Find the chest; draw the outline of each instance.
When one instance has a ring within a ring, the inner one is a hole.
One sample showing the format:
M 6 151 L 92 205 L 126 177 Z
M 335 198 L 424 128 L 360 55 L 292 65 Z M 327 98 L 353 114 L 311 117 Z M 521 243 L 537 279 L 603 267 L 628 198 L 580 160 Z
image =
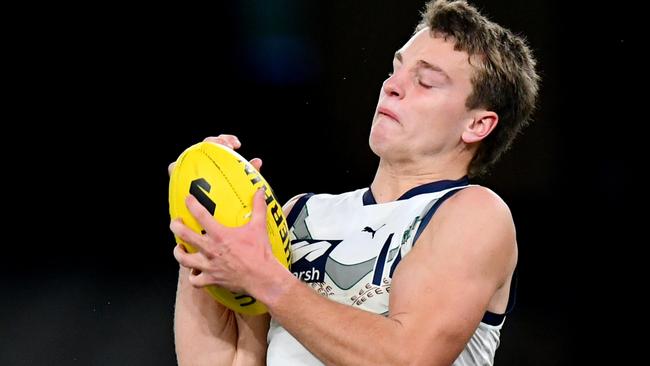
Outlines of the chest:
M 334 301 L 380 314 L 387 313 L 392 276 L 400 261 L 412 248 L 414 236 L 420 222 L 420 215 L 415 211 L 408 214 L 367 216 L 365 222 L 359 219 L 336 223 L 330 223 L 328 228 L 323 221 L 313 220 L 306 220 L 307 226 L 311 228 L 309 237 L 298 238 L 293 235 L 291 243 L 293 256 L 291 270 L 296 277 L 310 286 L 316 291 Z

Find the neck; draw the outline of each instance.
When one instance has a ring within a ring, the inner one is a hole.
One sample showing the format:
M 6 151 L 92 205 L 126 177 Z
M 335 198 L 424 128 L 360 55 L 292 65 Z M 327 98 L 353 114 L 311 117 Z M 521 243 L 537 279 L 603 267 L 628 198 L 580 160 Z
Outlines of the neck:
M 426 167 L 406 167 L 401 164 L 394 164 L 383 159 L 381 159 L 375 176 L 371 185 L 371 189 L 376 202 L 381 203 L 394 201 L 411 189 L 424 184 L 436 181 L 445 180 L 456 180 L 461 178 L 467 174 L 467 168 L 458 166 L 446 167 L 433 165 Z

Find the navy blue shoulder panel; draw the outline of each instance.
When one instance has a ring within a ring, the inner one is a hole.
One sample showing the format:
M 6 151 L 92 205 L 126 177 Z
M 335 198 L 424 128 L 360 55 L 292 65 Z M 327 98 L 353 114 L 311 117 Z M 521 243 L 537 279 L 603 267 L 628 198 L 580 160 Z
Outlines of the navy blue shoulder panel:
M 437 210 L 442 203 L 449 198 L 462 189 L 457 189 L 449 191 L 437 200 L 425 215 L 422 219 L 415 236 L 413 241 L 413 245 L 415 245 L 419 237 L 424 229 L 430 221 L 433 215 Z
M 310 197 L 311 197 L 315 194 L 313 193 L 308 193 L 299 198 L 294 205 L 286 219 L 287 221 L 288 228 L 291 228 L 295 222 L 296 219 L 299 214 L 300 213 Z

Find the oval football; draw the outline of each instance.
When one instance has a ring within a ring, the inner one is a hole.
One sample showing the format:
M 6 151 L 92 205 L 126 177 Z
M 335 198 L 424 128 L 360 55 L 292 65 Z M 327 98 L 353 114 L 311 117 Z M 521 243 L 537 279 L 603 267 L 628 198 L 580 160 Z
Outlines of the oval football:
M 190 213 L 185 204 L 186 197 L 191 194 L 223 225 L 231 227 L 239 227 L 250 221 L 254 194 L 260 187 L 265 190 L 267 209 L 267 230 L 273 253 L 276 259 L 287 268 L 291 262 L 291 254 L 289 245 L 287 224 L 282 212 L 282 208 L 269 185 L 259 172 L 243 157 L 229 148 L 210 142 L 201 142 L 188 148 L 179 156 L 170 177 L 169 192 L 169 208 L 172 219 L 181 218 L 187 226 L 197 233 L 202 233 L 203 229 Z M 209 286 L 205 289 L 217 300 L 232 310 L 249 315 L 257 315 L 267 312 L 266 307 L 248 294 L 242 293 L 235 293 L 217 286 Z M 194 247 L 175 236 L 176 242 L 192 253 L 197 251 Z

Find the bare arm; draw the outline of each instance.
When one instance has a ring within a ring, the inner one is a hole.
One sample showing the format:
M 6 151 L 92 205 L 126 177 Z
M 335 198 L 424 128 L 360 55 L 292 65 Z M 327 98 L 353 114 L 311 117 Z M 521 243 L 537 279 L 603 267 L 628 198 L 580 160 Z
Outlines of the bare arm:
M 251 365 L 264 366 L 266 363 L 266 358 L 267 342 L 266 338 L 269 326 L 269 315 L 265 314 L 257 316 L 248 316 L 232 312 L 236 318 L 238 335 L 236 349 L 235 357 L 232 363 L 233 366 L 253 366 Z M 213 363 L 216 365 L 219 363 Z
M 501 200 L 486 189 L 474 187 L 460 192 L 443 204 L 419 239 L 417 244 L 396 270 L 391 288 L 389 315 L 385 317 L 326 300 L 294 278 L 286 277 L 275 283 L 281 290 L 281 294 L 265 294 L 262 288 L 257 296 L 269 306 L 273 316 L 308 349 L 326 364 L 341 365 L 359 364 L 388 365 L 449 365 L 456 359 L 477 327 L 493 296 L 509 279 L 516 263 L 516 247 L 513 224 L 509 211 Z
M 266 334 L 268 330 L 269 315 L 247 316 L 235 313 L 212 298 L 204 289 L 194 287 L 189 280 L 191 269 L 180 266 L 174 317 L 174 336 L 178 365 L 227 365 L 240 366 L 265 364 L 266 345 Z M 216 137 L 209 137 L 204 139 L 236 149 L 242 145 L 234 135 L 221 135 Z M 250 162 L 259 170 L 261 163 L 261 159 L 254 159 Z M 170 174 L 173 167 L 173 162 L 169 167 Z
M 328 364 L 450 365 L 460 353 L 477 327 L 484 313 L 509 280 L 514 269 L 517 253 L 514 227 L 508 207 L 493 193 L 483 187 L 470 187 L 461 191 L 442 204 L 408 256 L 404 258 L 395 272 L 391 288 L 389 315 L 385 317 L 334 302 L 322 297 L 302 283 L 273 257 L 266 232 L 266 210 L 263 191 L 257 192 L 254 198 L 252 219 L 247 225 L 230 229 L 216 222 L 205 208 L 190 195 L 186 201 L 189 210 L 207 232 L 205 236 L 198 235 L 178 221 L 172 221 L 171 228 L 175 234 L 196 246 L 200 252 L 180 255 L 177 259 L 182 264 L 207 271 L 193 281 L 202 286 L 217 283 L 229 289 L 243 289 L 267 305 L 273 317 L 317 357 Z
M 235 366 L 264 365 L 267 345 L 266 339 L 269 323 L 269 315 L 255 316 L 246 316 L 235 313 L 216 301 L 202 288 L 195 287 L 190 281 L 190 269 L 180 266 L 174 321 L 175 345 L 179 365 L 231 365 Z M 239 148 L 240 144 L 233 135 L 222 135 L 218 137 L 205 139 L 234 148 Z M 285 205 L 284 212 L 288 213 L 298 197 L 295 197 Z M 258 170 L 262 162 L 258 159 L 252 161 Z M 181 249 L 177 246 L 175 250 L 176 257 Z
M 178 365 L 231 365 L 234 358 L 237 335 L 236 321 L 233 312 L 217 302 L 203 289 L 194 288 L 188 281 L 190 273 L 188 268 L 180 267 L 174 318 L 174 336 Z
M 266 337 L 268 332 L 270 317 L 268 314 L 257 316 L 248 316 L 235 313 L 237 324 L 238 336 L 237 347 L 233 366 L 237 366 L 258 365 L 262 366 L 266 364 L 266 358 L 267 342 Z M 283 207 L 283 213 L 287 216 L 296 202 L 302 195 L 297 195 L 288 201 Z

